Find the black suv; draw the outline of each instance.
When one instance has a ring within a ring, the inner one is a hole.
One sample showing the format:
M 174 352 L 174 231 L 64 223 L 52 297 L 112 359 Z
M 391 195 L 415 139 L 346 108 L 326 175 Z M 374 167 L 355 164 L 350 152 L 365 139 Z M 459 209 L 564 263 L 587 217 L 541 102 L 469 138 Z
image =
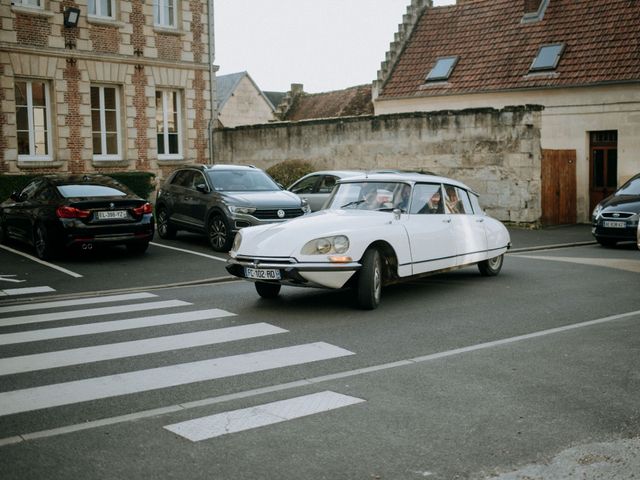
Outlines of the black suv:
M 230 249 L 236 232 L 244 227 L 284 221 L 310 212 L 308 204 L 298 196 L 285 190 L 263 171 L 253 166 L 227 165 L 199 165 L 180 168 L 172 173 L 158 192 L 156 204 L 156 216 L 158 233 L 161 238 L 173 238 L 178 230 L 185 230 L 205 234 L 214 250 L 226 253 Z

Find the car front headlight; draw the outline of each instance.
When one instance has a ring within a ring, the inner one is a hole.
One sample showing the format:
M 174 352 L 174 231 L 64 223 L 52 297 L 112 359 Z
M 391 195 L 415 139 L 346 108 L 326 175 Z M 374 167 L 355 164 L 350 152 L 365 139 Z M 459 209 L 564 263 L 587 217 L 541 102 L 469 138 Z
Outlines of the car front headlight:
M 228 207 L 232 214 L 251 214 L 255 212 L 256 208 L 254 207 L 236 206 L 230 205 Z
M 603 208 L 601 205 L 597 205 L 594 209 L 592 213 L 592 217 L 593 219 L 597 219 L 601 212 L 602 212 Z
M 311 212 L 311 208 L 307 201 L 308 200 L 303 199 L 302 202 L 301 208 L 304 214 L 312 213 Z
M 317 255 L 338 254 L 342 254 L 348 251 L 349 247 L 349 238 L 343 235 L 336 236 L 318 238 L 310 241 L 305 244 L 301 251 L 302 255 Z
M 235 236 L 231 249 L 231 252 L 236 252 L 239 250 L 242 240 L 242 235 L 239 231 Z

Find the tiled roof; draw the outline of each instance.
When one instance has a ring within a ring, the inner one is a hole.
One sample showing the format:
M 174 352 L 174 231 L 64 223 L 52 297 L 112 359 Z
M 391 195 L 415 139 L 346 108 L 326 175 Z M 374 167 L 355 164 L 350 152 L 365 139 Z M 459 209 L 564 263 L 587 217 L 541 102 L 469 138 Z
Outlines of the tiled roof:
M 362 85 L 341 90 L 323 93 L 313 94 L 302 94 L 296 96 L 291 106 L 287 111 L 283 120 L 295 121 L 309 119 L 330 118 L 334 117 L 368 115 L 373 114 L 373 106 L 371 102 L 371 85 Z
M 379 98 L 444 95 L 546 87 L 580 86 L 616 82 L 640 82 L 640 0 L 550 0 L 541 21 L 522 23 L 524 11 L 522 0 L 468 0 L 457 5 L 424 9 L 423 13 L 386 81 L 382 79 Z M 553 72 L 528 73 L 540 46 L 552 43 L 565 43 L 565 48 L 557 67 Z M 425 78 L 438 57 L 458 55 L 460 59 L 447 82 L 426 83 Z

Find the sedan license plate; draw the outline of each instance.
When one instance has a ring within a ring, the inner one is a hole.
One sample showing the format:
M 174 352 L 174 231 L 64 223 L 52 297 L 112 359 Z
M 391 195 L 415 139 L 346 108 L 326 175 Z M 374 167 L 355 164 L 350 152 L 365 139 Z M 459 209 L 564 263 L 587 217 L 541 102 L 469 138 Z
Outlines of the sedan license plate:
M 626 228 L 626 222 L 622 221 L 604 221 L 603 224 L 605 228 Z
M 121 210 L 116 210 L 112 211 L 97 211 L 97 218 L 100 220 L 123 219 L 128 217 L 127 211 Z
M 280 271 L 276 269 L 263 269 L 245 268 L 245 275 L 247 278 L 263 280 L 280 280 L 281 276 Z

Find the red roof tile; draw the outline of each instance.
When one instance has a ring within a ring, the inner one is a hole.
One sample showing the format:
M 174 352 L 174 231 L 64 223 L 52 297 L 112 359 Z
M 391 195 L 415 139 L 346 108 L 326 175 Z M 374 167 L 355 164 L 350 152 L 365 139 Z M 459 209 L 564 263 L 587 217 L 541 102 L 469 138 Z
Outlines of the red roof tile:
M 640 0 L 550 0 L 542 20 L 528 23 L 522 23 L 524 11 L 522 0 L 474 0 L 447 7 L 426 8 L 386 81 L 379 92 L 379 98 L 442 95 L 496 91 L 512 89 L 590 85 L 611 82 L 640 81 Z M 564 42 L 565 48 L 556 69 L 552 72 L 529 73 L 529 69 L 541 45 Z M 438 57 L 459 55 L 458 62 L 447 82 L 426 83 L 425 78 Z
M 286 113 L 284 120 L 296 121 L 300 120 L 365 115 L 373 114 L 373 106 L 371 102 L 371 85 L 363 85 L 336 91 L 314 94 L 302 94 L 296 97 L 292 105 Z

